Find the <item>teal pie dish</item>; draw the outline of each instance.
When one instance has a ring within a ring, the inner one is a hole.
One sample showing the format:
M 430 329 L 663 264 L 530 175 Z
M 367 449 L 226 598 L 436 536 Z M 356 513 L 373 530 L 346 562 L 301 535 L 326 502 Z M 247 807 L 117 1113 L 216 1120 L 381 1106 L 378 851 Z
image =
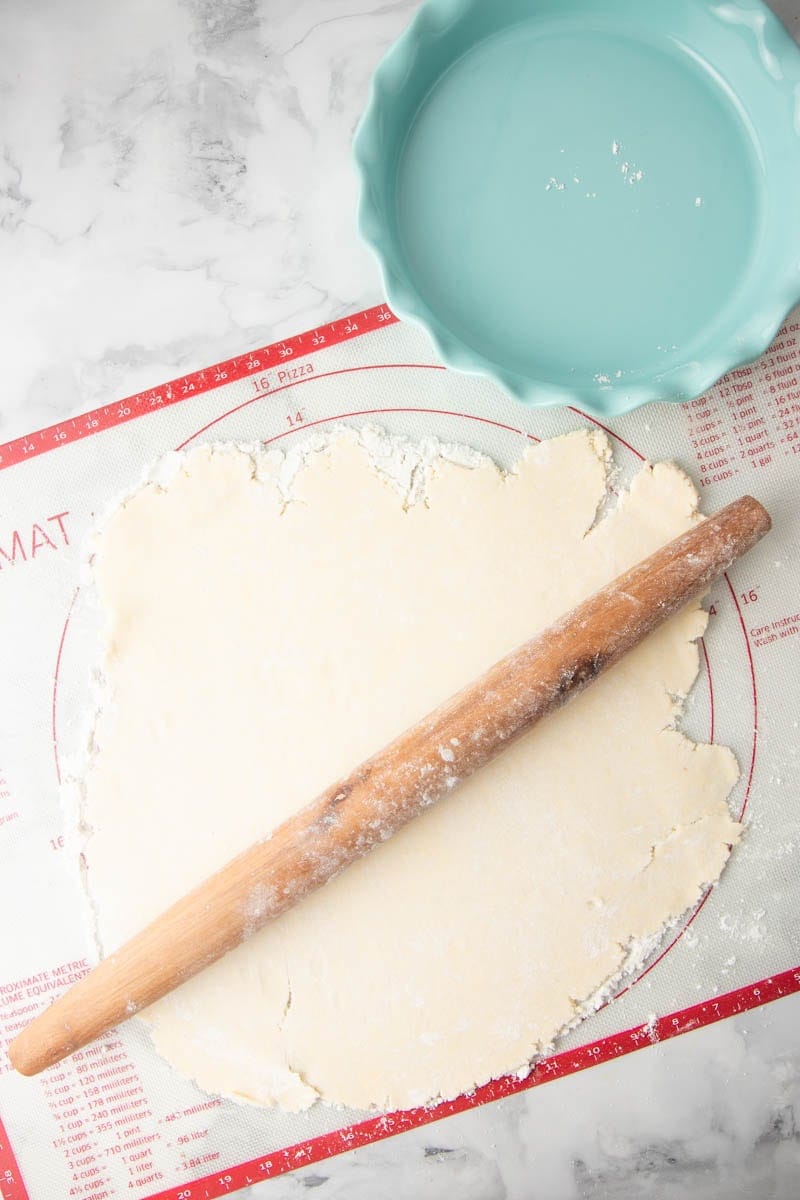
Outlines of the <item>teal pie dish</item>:
M 777 18 L 757 0 L 427 0 L 379 66 L 353 148 L 361 179 L 360 230 L 380 262 L 389 305 L 428 330 L 444 362 L 463 371 L 487 374 L 525 403 L 575 405 L 600 416 L 615 416 L 650 400 L 684 400 L 699 395 L 725 373 L 762 353 L 800 297 L 800 51 Z

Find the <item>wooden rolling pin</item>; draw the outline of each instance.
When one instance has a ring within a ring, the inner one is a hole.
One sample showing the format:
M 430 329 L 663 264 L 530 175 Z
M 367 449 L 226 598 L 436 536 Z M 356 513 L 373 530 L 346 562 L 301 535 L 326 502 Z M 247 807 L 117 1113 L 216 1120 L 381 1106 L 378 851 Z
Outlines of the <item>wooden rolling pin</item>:
M 333 786 L 273 832 L 229 862 L 78 982 L 19 1034 L 8 1049 L 11 1063 L 22 1074 L 35 1074 L 63 1058 L 177 987 L 329 880 L 505 749 L 510 743 L 608 669 L 666 619 L 696 597 L 770 529 L 770 516 L 756 500 L 745 496 L 694 527 L 606 586 L 548 629 L 503 659 L 485 674 Z

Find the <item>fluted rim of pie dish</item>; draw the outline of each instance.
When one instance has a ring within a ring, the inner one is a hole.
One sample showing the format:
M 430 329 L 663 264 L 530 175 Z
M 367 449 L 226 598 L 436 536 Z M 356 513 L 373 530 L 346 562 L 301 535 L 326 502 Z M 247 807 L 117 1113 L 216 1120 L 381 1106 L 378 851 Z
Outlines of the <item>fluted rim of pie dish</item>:
M 491 377 L 516 398 L 529 406 L 575 406 L 597 416 L 619 416 L 651 401 L 683 402 L 703 394 L 727 373 L 759 358 L 770 345 L 790 312 L 800 303 L 800 222 L 792 222 L 788 198 L 781 210 L 782 222 L 767 235 L 771 245 L 787 242 L 784 270 L 776 275 L 768 296 L 749 296 L 741 306 L 744 317 L 736 330 L 719 339 L 702 362 L 693 360 L 656 375 L 646 382 L 626 385 L 624 391 L 610 384 L 566 386 L 510 370 L 453 334 L 422 299 L 399 259 L 388 210 L 390 200 L 378 185 L 376 165 L 382 163 L 381 129 L 383 112 L 394 103 L 415 63 L 424 55 L 431 39 L 467 11 L 473 0 L 426 0 L 378 65 L 371 82 L 367 103 L 354 137 L 353 152 L 360 185 L 358 224 L 360 234 L 377 259 L 388 303 L 395 315 L 424 327 L 443 362 L 459 371 Z M 800 156 L 800 48 L 763 0 L 728 0 L 769 27 L 777 48 L 770 50 L 786 83 L 794 92 L 794 118 L 788 122 Z

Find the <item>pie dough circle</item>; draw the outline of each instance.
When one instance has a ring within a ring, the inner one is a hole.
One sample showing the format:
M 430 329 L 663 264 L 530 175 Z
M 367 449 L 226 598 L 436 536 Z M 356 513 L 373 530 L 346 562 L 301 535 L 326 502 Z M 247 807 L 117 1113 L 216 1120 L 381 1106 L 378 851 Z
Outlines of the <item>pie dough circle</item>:
M 200 447 L 184 457 L 170 479 L 145 485 L 119 507 L 97 537 L 95 572 L 107 624 L 104 671 L 108 690 L 84 784 L 86 878 L 101 943 L 106 952 L 405 728 L 607 581 L 697 521 L 697 495 L 674 465 L 646 466 L 601 518 L 611 457 L 604 436 L 584 430 L 531 447 L 508 475 L 475 454 L 353 430 L 289 458 L 228 447 Z M 360 1108 L 405 1106 L 450 1097 L 525 1065 L 590 1005 L 586 1001 L 623 969 L 630 946 L 679 916 L 719 874 L 739 833 L 725 800 L 739 772 L 727 748 L 692 744 L 674 725 L 695 676 L 706 615 L 695 603 L 669 622 L 586 692 L 345 873 L 146 1012 L 158 1052 L 208 1090 L 296 1110 L 321 1099 Z

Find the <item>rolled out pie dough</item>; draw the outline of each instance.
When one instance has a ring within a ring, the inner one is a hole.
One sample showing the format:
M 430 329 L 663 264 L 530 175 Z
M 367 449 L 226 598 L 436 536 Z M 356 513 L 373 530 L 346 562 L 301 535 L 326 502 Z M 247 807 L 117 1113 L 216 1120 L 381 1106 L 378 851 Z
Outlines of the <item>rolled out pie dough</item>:
M 696 491 L 673 465 L 646 466 L 601 520 L 610 456 L 604 437 L 585 430 L 530 448 L 510 475 L 475 455 L 398 443 L 373 430 L 338 434 L 324 447 L 282 457 L 204 446 L 186 455 L 169 482 L 147 484 L 118 508 L 99 535 L 95 573 L 107 620 L 107 702 L 95 729 L 95 751 L 84 782 L 86 876 L 101 945 L 108 952 L 177 898 L 445 698 L 605 582 L 698 520 Z M 263 1104 L 302 1109 L 319 1097 L 357 1107 L 406 1105 L 453 1095 L 525 1064 L 583 1011 L 583 1003 L 623 968 L 632 940 L 646 938 L 683 912 L 719 874 L 740 831 L 725 802 L 738 770 L 727 748 L 690 743 L 674 724 L 695 677 L 705 614 L 693 604 L 581 696 L 337 879 L 146 1013 L 159 1053 L 206 1088 Z

